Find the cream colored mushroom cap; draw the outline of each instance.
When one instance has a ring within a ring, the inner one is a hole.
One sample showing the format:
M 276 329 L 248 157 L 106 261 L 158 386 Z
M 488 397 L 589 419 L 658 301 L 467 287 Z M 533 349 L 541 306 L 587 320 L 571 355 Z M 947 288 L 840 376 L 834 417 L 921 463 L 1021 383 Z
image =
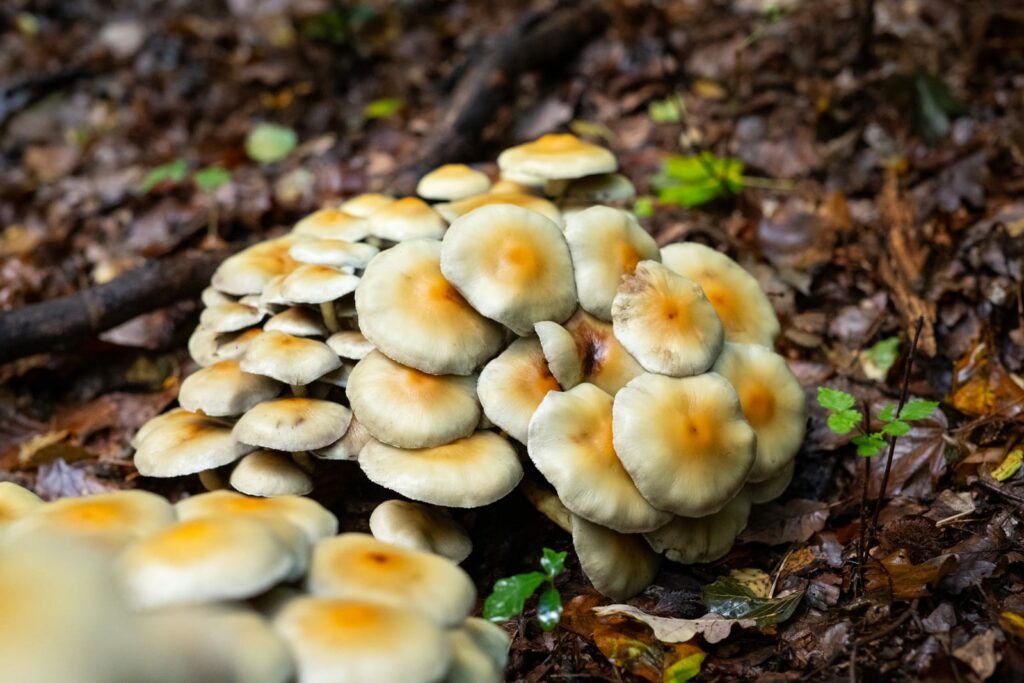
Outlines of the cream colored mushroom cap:
M 387 356 L 405 365 L 433 374 L 471 374 L 498 351 L 503 339 L 502 327 L 477 312 L 443 276 L 440 265 L 442 249 L 441 243 L 433 240 L 414 240 L 397 245 L 376 257 L 367 268 L 354 297 L 361 331 L 372 344 Z
M 296 265 L 287 253 L 294 239 L 291 235 L 286 236 L 259 243 L 225 259 L 216 270 L 211 281 L 213 287 L 222 292 L 236 296 L 261 293 L 270 280 L 279 275 L 289 272 Z
M 369 224 L 364 218 L 342 209 L 325 208 L 317 211 L 305 217 L 296 223 L 292 231 L 293 235 L 355 242 L 366 238 L 369 234 Z
M 543 179 L 533 179 L 537 182 L 526 183 L 518 182 L 506 177 L 498 179 L 491 187 L 488 192 L 490 194 L 511 194 L 530 195 L 534 192 L 536 188 L 543 185 Z
M 319 542 L 314 547 L 307 588 L 314 595 L 325 597 L 366 599 L 392 606 L 417 611 L 445 627 L 460 624 L 473 608 L 476 592 L 470 577 L 456 565 L 446 559 L 427 552 L 398 547 L 361 533 L 345 533 Z
M 189 355 L 199 366 L 203 367 L 211 365 L 219 359 L 218 350 L 218 333 L 199 324 L 195 329 L 190 336 L 187 343 Z
M 681 516 L 699 517 L 717 512 L 740 491 L 754 462 L 756 437 L 753 430 L 743 417 L 735 390 L 723 377 L 713 372 L 691 377 L 675 378 L 647 373 L 633 380 L 615 396 L 613 408 L 613 442 L 619 458 L 644 497 L 654 506 Z
M 420 448 L 438 446 L 472 434 L 480 419 L 481 409 L 476 397 L 476 379 L 472 376 L 448 375 L 430 375 L 397 363 L 377 351 L 373 351 L 357 363 L 349 378 L 347 393 L 352 410 L 364 427 L 379 441 L 402 448 Z
M 212 416 L 231 416 L 241 414 L 260 402 L 274 397 L 281 391 L 281 386 L 273 380 L 263 376 L 242 372 L 237 361 L 225 360 L 201 369 L 186 378 L 182 383 L 179 393 L 179 401 L 182 407 L 193 412 L 200 412 Z
M 535 322 L 535 332 L 540 343 L 549 371 L 563 389 L 568 389 L 574 387 L 583 381 L 584 371 L 584 361 L 573 337 L 562 325 L 549 321 Z
M 369 216 L 370 230 L 373 236 L 394 242 L 400 242 L 415 239 L 439 239 L 445 232 L 445 221 L 432 207 L 421 199 L 414 197 L 406 197 L 392 202 Z
M 650 531 L 663 525 L 672 517 L 669 513 L 658 510 L 645 500 L 620 462 L 613 447 L 612 428 L 612 396 L 592 384 L 584 383 L 566 391 L 548 393 L 532 417 L 529 427 L 528 450 L 531 459 L 543 475 L 555 488 L 564 505 L 573 513 L 590 521 L 623 533 Z
M 288 456 L 274 451 L 258 450 L 243 457 L 232 471 L 229 481 L 233 488 L 245 494 L 255 496 L 304 495 L 313 491 L 313 483 L 309 475 Z
M 253 450 L 252 446 L 240 442 L 234 438 L 231 427 L 223 421 L 198 414 L 183 412 L 163 420 L 146 432 L 145 438 L 138 439 L 133 463 L 141 475 L 153 477 L 176 477 L 211 469 L 231 463 Z
M 512 205 L 538 213 L 547 218 L 561 228 L 563 224 L 562 215 L 557 206 L 544 198 L 522 192 L 499 192 L 476 196 L 453 202 L 435 205 L 435 210 L 446 220 L 450 223 L 482 207 L 500 205 Z
M 244 414 L 238 421 L 233 429 L 234 437 L 241 442 L 264 448 L 289 452 L 313 450 L 329 445 L 341 437 L 347 429 L 351 418 L 351 411 L 342 405 L 329 401 L 305 398 L 284 398 L 261 403 Z
M 325 447 L 315 451 L 315 455 L 321 458 L 329 460 L 356 460 L 363 447 L 373 438 L 369 431 L 353 416 L 348 428 L 343 436 L 335 442 Z
M 630 381 L 645 372 L 642 366 L 632 357 L 615 336 L 613 326 L 580 309 L 563 325 L 547 322 L 537 323 L 536 331 L 552 373 L 564 389 L 568 389 L 582 382 L 588 382 L 613 395 Z
M 360 278 L 352 274 L 330 266 L 305 264 L 298 267 L 286 276 L 281 286 L 281 294 L 290 303 L 318 304 L 337 300 L 354 291 L 359 284 Z
M 523 476 L 523 470 L 514 450 L 506 440 L 491 432 L 479 431 L 470 436 L 438 447 L 417 449 L 401 449 L 372 440 L 360 451 L 358 463 L 370 480 L 413 500 L 449 507 L 464 508 L 480 507 L 497 501 L 512 491 Z
M 474 640 L 470 635 L 460 628 L 449 631 L 447 635 L 453 652 L 452 664 L 442 683 L 500 683 L 503 679 L 503 670 L 498 667 L 496 662 Z
M 487 175 L 464 164 L 447 164 L 433 170 L 422 177 L 418 182 L 416 191 L 419 196 L 429 200 L 453 201 L 487 192 L 491 184 Z
M 325 343 L 318 340 L 292 336 L 279 331 L 269 331 L 260 335 L 251 342 L 242 357 L 238 367 L 244 372 L 272 378 L 290 385 L 306 385 L 341 366 L 341 359 Z
M 441 679 L 451 663 L 451 647 L 441 627 L 415 612 L 360 599 L 333 599 L 302 597 L 291 601 L 284 606 L 273 622 L 275 630 L 290 646 L 295 658 L 299 681 L 303 683 L 432 683 Z
M 130 445 L 135 448 L 151 433 L 161 426 L 177 422 L 183 422 L 195 414 L 181 407 L 175 407 L 168 411 L 157 415 L 150 419 L 141 426 L 130 440 Z
M 295 560 L 290 549 L 271 527 L 257 520 L 240 517 L 198 519 L 181 522 L 143 540 L 126 550 L 119 559 L 119 570 L 130 600 L 136 608 L 148 609 L 165 605 L 199 603 L 220 600 L 244 599 L 261 593 L 291 574 Z
M 617 202 L 635 199 L 636 193 L 633 183 L 625 176 L 619 173 L 609 173 L 584 177 L 571 182 L 563 195 L 563 199 L 572 202 L 585 202 L 589 203 L 602 202 Z
M 392 197 L 387 195 L 376 193 L 362 193 L 345 201 L 341 204 L 340 209 L 351 215 L 363 218 L 368 217 L 377 211 L 389 205 L 396 200 Z
M 294 306 L 272 316 L 263 326 L 263 330 L 267 332 L 276 331 L 295 337 L 322 337 L 327 336 L 329 332 L 320 313 L 302 306 Z
M 561 388 L 549 369 L 539 341 L 534 338 L 523 338 L 516 340 L 504 351 L 484 367 L 480 374 L 477 386 L 478 396 L 487 418 L 519 442 L 526 444 L 529 422 L 537 407 L 549 391 L 557 391 Z
M 505 150 L 498 156 L 498 164 L 503 176 L 507 176 L 511 173 L 526 174 L 546 179 L 569 179 L 614 172 L 618 166 L 614 155 L 605 148 L 585 142 L 570 134 L 548 134 L 537 139 Z
M 212 286 L 208 286 L 201 291 L 200 299 L 202 304 L 206 307 L 210 307 L 221 304 L 235 302 L 236 298 L 230 295 L 223 293 Z
M 741 492 L 716 513 L 699 518 L 675 517 L 663 527 L 643 535 L 655 551 L 665 554 L 668 559 L 684 564 L 705 563 L 717 560 L 726 555 L 732 547 L 738 534 L 746 527 L 751 504 L 747 495 Z
M 376 539 L 401 547 L 428 552 L 444 557 L 459 564 L 472 552 L 472 543 L 465 529 L 455 521 L 447 510 L 419 503 L 394 499 L 383 502 L 374 509 L 369 518 L 369 529 Z
M 564 236 L 556 225 L 536 212 L 510 205 L 493 205 L 480 208 L 453 222 L 441 245 L 441 269 L 445 278 L 482 314 L 505 325 L 521 336 L 533 335 L 533 323 L 546 320 L 561 322 L 571 316 L 577 304 L 570 253 Z
M 602 206 L 594 206 L 567 218 L 565 234 L 571 253 L 580 305 L 584 310 L 605 321 L 611 321 L 612 304 L 624 276 L 632 275 L 638 263 L 646 260 L 661 261 L 657 243 L 637 222 L 633 215 L 623 210 Z
M 741 494 L 747 496 L 752 504 L 759 505 L 772 501 L 782 495 L 789 486 L 794 478 L 796 462 L 794 458 L 781 471 L 770 478 L 760 482 L 747 481 Z
M 329 266 L 339 268 L 353 268 L 360 269 L 365 268 L 369 261 L 381 250 L 369 244 L 338 239 L 312 238 L 298 241 L 292 245 L 289 252 L 292 258 L 300 263 Z
M 507 665 L 510 646 L 510 637 L 504 629 L 494 623 L 479 617 L 467 617 L 458 630 L 468 636 L 496 665 L 499 672 L 503 672 Z
M 222 335 L 217 338 L 217 343 L 216 358 L 219 360 L 237 360 L 241 358 L 247 350 L 251 342 L 263 334 L 263 330 L 259 328 L 253 328 L 239 333 Z
M 660 556 L 653 552 L 641 535 L 623 534 L 590 522 L 578 516 L 572 515 L 572 533 L 573 543 L 583 571 L 598 592 L 615 600 L 624 600 L 640 592 L 654 580 L 660 566 Z
M 20 518 L 30 514 L 45 504 L 43 500 L 33 492 L 12 482 L 0 482 L 0 530 Z
M 303 531 L 311 542 L 338 534 L 338 521 L 335 515 L 314 500 L 305 497 L 286 495 L 270 497 L 250 497 L 231 491 L 224 490 L 195 495 L 184 499 L 175 504 L 180 520 L 185 520 L 253 515 L 259 516 L 270 515 L 278 516 L 290 522 Z
M 326 339 L 326 343 L 336 354 L 342 358 L 357 360 L 361 359 L 374 350 L 374 346 L 360 331 L 354 331 L 344 330 L 335 333 Z
M 780 329 L 773 307 L 755 278 L 725 254 L 699 243 L 677 243 L 662 248 L 662 261 L 664 265 L 679 274 L 696 282 L 701 286 L 722 322 L 726 340 L 733 342 L 760 344 L 771 348 Z
M 205 328 L 217 333 L 235 332 L 258 324 L 266 316 L 256 308 L 237 302 L 230 302 L 216 305 L 205 309 L 200 316 L 200 324 Z
M 673 376 L 689 376 L 704 372 L 712 366 L 721 351 L 724 341 L 722 324 L 698 284 L 673 272 L 655 261 L 642 261 L 637 266 L 633 275 L 624 279 L 613 301 L 612 316 L 615 336 L 636 360 L 648 371 Z

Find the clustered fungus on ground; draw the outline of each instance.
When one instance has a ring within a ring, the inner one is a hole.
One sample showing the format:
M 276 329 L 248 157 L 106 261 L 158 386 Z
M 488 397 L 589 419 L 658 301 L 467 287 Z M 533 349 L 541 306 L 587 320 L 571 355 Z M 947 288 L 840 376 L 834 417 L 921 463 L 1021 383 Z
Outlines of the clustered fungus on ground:
M 251 496 L 304 495 L 314 487 L 312 460 L 354 460 L 370 480 L 410 500 L 385 502 L 370 519 L 374 535 L 460 560 L 472 549 L 464 532 L 445 509 L 487 506 L 519 487 L 536 506 L 571 533 L 583 569 L 598 590 L 613 598 L 627 598 L 652 582 L 661 554 L 681 563 L 711 562 L 727 553 L 755 504 L 766 502 L 786 489 L 805 428 L 804 392 L 772 345 L 780 329 L 771 305 L 755 279 L 724 254 L 695 242 L 660 248 L 629 212 L 615 206 L 634 195 L 610 151 L 568 135 L 549 135 L 501 153 L 499 182 L 463 164 L 444 166 L 421 179 L 416 199 L 367 194 L 299 220 L 289 234 L 252 246 L 222 263 L 203 297 L 206 309 L 188 347 L 201 369 L 182 383 L 180 408 L 152 420 L 137 434 L 135 464 L 142 475 L 164 477 L 199 474 L 209 488 L 228 486 Z

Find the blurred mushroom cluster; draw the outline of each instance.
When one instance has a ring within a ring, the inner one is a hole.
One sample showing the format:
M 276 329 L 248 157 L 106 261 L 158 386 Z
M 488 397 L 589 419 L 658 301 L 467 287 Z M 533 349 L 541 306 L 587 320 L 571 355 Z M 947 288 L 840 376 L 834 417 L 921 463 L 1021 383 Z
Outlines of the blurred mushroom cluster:
M 751 505 L 775 498 L 788 486 L 805 427 L 804 393 L 782 358 L 771 349 L 780 328 L 771 305 L 755 279 L 725 254 L 695 242 L 660 247 L 621 204 L 635 195 L 610 150 L 560 133 L 512 148 L 498 156 L 499 181 L 465 165 L 446 165 L 421 178 L 415 198 L 364 194 L 301 219 L 289 234 L 251 247 L 222 263 L 203 299 L 207 307 L 189 347 L 202 368 L 183 382 L 179 408 L 153 420 L 136 437 L 136 467 L 147 477 L 200 473 L 209 487 L 228 485 L 253 496 L 309 493 L 313 459 L 355 460 L 369 479 L 422 506 L 405 509 L 392 505 L 376 517 L 379 529 L 398 511 L 422 520 L 441 513 L 433 507 L 470 508 L 494 503 L 522 483 L 532 501 L 571 532 L 584 569 L 600 592 L 622 599 L 651 582 L 661 554 L 682 563 L 709 562 L 725 554 L 746 524 Z M 422 535 L 414 543 L 437 551 Z M 461 549 L 443 553 L 459 561 Z
M 454 564 L 434 554 L 398 547 L 364 534 L 338 532 L 338 521 L 331 513 L 309 498 L 290 496 L 255 498 L 224 490 L 198 495 L 173 504 L 156 494 L 135 490 L 45 502 L 14 484 L 0 482 L 0 618 L 5 636 L 0 639 L 0 679 L 23 683 L 80 682 L 184 683 L 221 682 L 270 683 L 340 681 L 359 683 L 498 683 L 505 668 L 509 639 L 501 628 L 469 615 L 477 596 L 469 576 Z

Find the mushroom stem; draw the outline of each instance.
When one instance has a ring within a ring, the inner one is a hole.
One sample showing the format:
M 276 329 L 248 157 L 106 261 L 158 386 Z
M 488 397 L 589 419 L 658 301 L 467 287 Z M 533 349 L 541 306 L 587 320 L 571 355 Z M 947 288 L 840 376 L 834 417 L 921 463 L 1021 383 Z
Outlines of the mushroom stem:
M 307 393 L 307 389 L 306 385 L 298 385 L 294 384 L 290 385 L 292 393 L 296 397 L 305 397 Z
M 313 459 L 307 451 L 299 451 L 291 454 L 293 461 L 302 469 L 308 473 L 312 473 L 315 467 Z
M 535 509 L 565 531 L 572 533 L 572 523 L 571 514 L 556 495 L 529 477 L 524 477 L 519 486 L 519 490 Z
M 341 329 L 336 314 L 333 301 L 319 303 L 320 309 L 324 319 L 324 322 L 330 332 L 333 333 L 337 332 Z

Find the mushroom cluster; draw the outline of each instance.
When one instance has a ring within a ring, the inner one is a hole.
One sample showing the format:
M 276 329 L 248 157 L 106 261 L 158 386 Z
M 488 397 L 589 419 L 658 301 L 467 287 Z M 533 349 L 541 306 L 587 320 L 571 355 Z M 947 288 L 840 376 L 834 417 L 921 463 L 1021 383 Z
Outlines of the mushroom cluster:
M 770 349 L 780 329 L 772 307 L 754 277 L 724 254 L 695 242 L 660 248 L 629 211 L 611 206 L 635 194 L 610 151 L 570 135 L 548 135 L 505 151 L 498 158 L 501 179 L 494 185 L 484 173 L 463 165 L 446 165 L 422 177 L 415 198 L 363 195 L 305 217 L 289 234 L 251 247 L 222 263 L 203 299 L 207 307 L 189 345 L 194 359 L 204 367 L 182 383 L 180 409 L 154 419 L 136 436 L 136 464 L 143 475 L 167 477 L 200 472 L 211 487 L 226 480 L 236 490 L 256 496 L 308 493 L 312 458 L 355 460 L 369 479 L 421 505 L 469 509 L 493 503 L 513 490 L 524 478 L 524 453 L 553 491 L 527 479 L 532 499 L 570 530 L 586 571 L 600 591 L 619 598 L 640 590 L 653 578 L 659 553 L 681 562 L 708 562 L 725 554 L 746 522 L 751 505 L 778 496 L 788 484 L 804 430 L 804 394 L 784 360 Z M 605 580 L 620 556 L 632 558 L 634 568 Z M 436 551 L 434 538 L 391 535 Z M 437 513 L 426 506 L 412 514 L 422 521 Z M 461 549 L 447 549 L 445 555 L 460 560 Z
M 202 494 L 172 504 L 158 495 L 136 490 L 43 502 L 26 489 L 0 482 L 0 618 L 9 627 L 0 641 L 0 670 L 3 680 L 34 681 L 248 682 L 443 683 L 496 683 L 502 679 L 509 641 L 502 628 L 469 615 L 477 597 L 471 579 L 454 564 L 436 555 L 402 548 L 360 533 L 337 534 L 338 521 L 330 512 L 306 497 L 253 498 L 225 490 Z

